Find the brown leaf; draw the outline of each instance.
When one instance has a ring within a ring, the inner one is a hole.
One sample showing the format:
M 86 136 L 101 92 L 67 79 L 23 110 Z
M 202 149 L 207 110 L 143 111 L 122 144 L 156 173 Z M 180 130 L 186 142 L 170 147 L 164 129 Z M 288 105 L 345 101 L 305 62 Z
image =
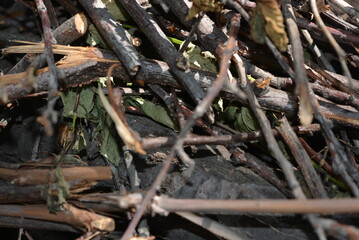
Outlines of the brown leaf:
M 276 47 L 282 52 L 286 51 L 286 47 L 288 43 L 288 39 L 283 22 L 283 17 L 278 4 L 275 0 L 262 0 L 257 3 L 253 18 L 250 23 L 251 29 L 251 34 L 254 40 L 259 43 L 264 43 L 265 34 L 264 36 L 264 29 L 268 36 L 273 42 Z
M 220 2 L 216 0 L 192 0 L 193 4 L 188 13 L 187 18 L 186 16 L 186 21 L 191 19 L 198 13 L 202 11 L 207 12 L 219 12 L 222 10 L 223 6 L 224 5 Z

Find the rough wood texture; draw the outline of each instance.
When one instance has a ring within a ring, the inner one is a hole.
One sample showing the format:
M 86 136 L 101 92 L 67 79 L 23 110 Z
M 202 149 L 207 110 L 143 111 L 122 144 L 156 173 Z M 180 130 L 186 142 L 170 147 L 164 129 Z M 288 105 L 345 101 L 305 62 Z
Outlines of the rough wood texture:
M 114 63 L 108 62 L 92 60 L 88 60 L 79 65 L 60 65 L 66 77 L 60 83 L 61 89 L 77 86 L 81 84 L 87 84 L 95 80 L 95 77 L 106 76 L 108 67 Z M 141 64 L 142 68 L 136 77 L 136 81 L 143 84 L 145 83 L 156 84 L 179 87 L 177 82 L 171 73 L 167 64 L 163 62 L 154 60 L 142 59 Z M 263 108 L 284 113 L 290 118 L 296 118 L 297 105 L 295 99 L 291 93 L 273 88 L 269 87 L 265 93 L 258 97 L 259 102 Z M 324 99 L 320 97 L 320 109 L 327 117 L 337 123 L 347 126 L 359 128 L 359 113 L 354 109 L 346 109 Z M 18 81 L 4 86 L 3 91 L 7 93 L 9 101 L 13 101 L 28 96 L 33 90 L 24 88 L 19 82 L 26 77 L 23 73 Z M 212 73 L 194 68 L 190 70 L 197 76 L 196 79 L 202 88 L 207 88 L 215 81 L 216 75 Z M 38 87 L 37 92 L 47 91 L 47 80 L 48 72 L 37 75 Z M 124 68 L 119 67 L 114 70 L 113 75 L 128 82 L 130 77 L 126 72 Z M 113 60 L 117 58 L 111 51 L 96 51 L 97 57 Z M 231 99 L 237 99 L 234 95 L 228 92 L 224 89 L 221 96 Z M 4 84 L 4 82 L 8 82 L 7 78 L 11 79 L 15 77 L 11 75 L 0 76 L 0 84 Z
M 197 103 L 204 97 L 205 93 L 200 87 L 197 83 L 194 74 L 191 72 L 186 72 L 179 69 L 176 65 L 176 59 L 180 56 L 177 51 L 173 45 L 159 27 L 143 8 L 135 1 L 120 0 L 121 5 L 125 8 L 148 38 L 166 63 L 169 65 L 170 70 L 183 87 L 189 92 L 194 101 Z
M 57 42 L 57 44 L 61 44 L 66 45 L 71 43 L 79 38 L 85 34 L 87 30 L 88 25 L 86 17 L 81 13 L 75 15 L 66 21 L 57 28 L 52 32 L 54 38 Z M 12 74 L 17 73 L 24 72 L 29 65 L 35 60 L 36 54 L 27 54 L 6 74 Z
M 105 36 L 105 38 L 110 46 L 114 51 L 129 73 L 131 75 L 135 75 L 140 67 L 140 63 L 139 58 L 135 49 L 129 41 L 123 28 L 113 17 L 108 11 L 104 3 L 100 0 L 78 0 L 83 6 L 92 19 L 100 33 Z
M 55 170 L 43 169 L 21 169 L 17 170 L 11 169 L 0 168 L 0 174 L 1 178 L 10 181 L 15 184 L 22 185 L 30 185 L 47 184 L 50 180 L 50 182 L 54 182 L 55 174 Z M 62 173 L 66 181 L 77 180 L 87 180 L 91 181 L 100 180 L 107 180 L 112 178 L 111 171 L 109 167 L 104 167 L 101 166 L 97 167 L 82 167 L 62 168 Z
M 50 213 L 46 205 L 27 205 L 23 206 L 19 205 L 0 205 L 0 215 L 5 216 L 20 217 L 37 219 L 65 223 L 75 227 L 90 231 L 95 229 L 107 231 L 113 231 L 115 226 L 113 225 L 115 224 L 113 219 L 103 216 L 84 210 L 77 208 L 67 203 L 64 207 L 64 211 L 58 212 L 55 214 Z M 102 221 L 103 223 L 103 228 L 95 226 Z M 106 222 L 108 226 L 104 225 Z

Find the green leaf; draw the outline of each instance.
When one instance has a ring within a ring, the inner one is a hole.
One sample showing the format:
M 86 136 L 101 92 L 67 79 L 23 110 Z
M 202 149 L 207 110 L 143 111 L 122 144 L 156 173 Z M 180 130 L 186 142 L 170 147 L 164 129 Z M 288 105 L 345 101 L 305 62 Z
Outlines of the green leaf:
M 90 114 L 93 120 L 92 121 L 98 124 L 96 128 L 96 133 L 94 137 L 99 137 L 101 142 L 100 154 L 104 156 L 112 163 L 116 166 L 118 166 L 121 160 L 119 147 L 118 142 L 117 133 L 114 129 L 114 125 L 107 113 L 99 97 L 96 92 L 94 99 L 94 103 L 95 107 Z
M 56 169 L 55 174 L 55 181 L 57 182 L 58 186 L 58 199 L 57 203 L 60 207 L 61 206 L 66 203 L 66 199 L 70 194 L 70 186 L 66 181 L 64 178 L 61 167 L 58 166 Z
M 85 149 L 86 149 L 86 142 L 85 137 L 83 131 L 82 131 L 78 133 L 76 137 L 76 140 L 72 148 L 74 150 L 78 153 Z
M 86 35 L 86 43 L 90 45 L 91 46 L 98 46 L 102 48 L 107 48 L 106 45 L 105 41 L 100 34 L 96 28 L 93 24 L 90 24 L 88 30 L 87 34 Z
M 111 119 L 107 114 L 103 120 L 102 118 L 100 124 L 101 124 L 103 128 L 102 129 L 99 133 L 102 140 L 101 145 L 100 151 L 101 155 L 105 156 L 108 160 L 116 166 L 118 166 L 120 162 L 121 159 L 120 154 L 119 147 L 117 143 L 118 138 L 116 138 L 117 132 L 113 130 L 114 127 L 112 123 Z
M 114 18 L 115 20 L 120 21 L 128 21 L 130 18 L 126 11 L 124 9 L 118 2 L 119 1 L 111 0 L 106 0 L 108 1 L 104 1 L 104 3 L 106 6 L 109 12 Z
M 250 22 L 250 32 L 252 37 L 254 41 L 258 43 L 263 44 L 265 43 L 265 35 L 266 37 L 265 28 L 265 22 L 264 18 L 260 12 L 259 13 L 259 8 L 255 8 L 254 14 Z
M 135 97 L 129 96 L 124 98 L 124 104 L 139 108 L 149 117 L 155 121 L 158 122 L 175 130 L 178 130 L 178 125 L 174 122 L 165 108 L 158 104 L 155 104 L 150 101 L 147 100 L 139 97 Z
M 230 105 L 230 106 L 227 107 L 224 112 L 224 121 L 229 123 L 232 124 L 236 119 L 240 111 L 239 107 Z
M 190 63 L 192 67 L 196 67 L 200 69 L 217 73 L 218 71 L 218 67 L 217 60 L 214 55 L 207 51 L 202 51 L 200 47 L 191 43 L 190 43 L 187 48 L 183 54 L 184 56 L 188 58 Z
M 238 114 L 234 123 L 234 128 L 239 131 L 242 132 L 249 132 L 254 131 L 260 129 L 260 128 L 253 114 L 248 107 L 241 107 L 241 110 L 239 114 Z
M 86 118 L 89 113 L 90 113 L 94 106 L 93 97 L 94 99 L 94 89 L 91 87 L 84 87 L 80 89 L 78 88 L 73 89 L 69 89 L 63 92 L 61 96 L 62 101 L 64 105 L 63 113 L 62 113 L 64 117 L 73 117 L 76 113 L 76 116 L 82 118 Z

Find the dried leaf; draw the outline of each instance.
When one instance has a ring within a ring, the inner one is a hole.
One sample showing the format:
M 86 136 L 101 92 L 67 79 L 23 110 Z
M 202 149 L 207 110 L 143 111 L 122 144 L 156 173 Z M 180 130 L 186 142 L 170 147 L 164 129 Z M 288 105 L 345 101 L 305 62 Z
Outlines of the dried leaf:
M 278 4 L 275 0 L 262 0 L 257 3 L 253 18 L 250 23 L 251 29 L 251 34 L 255 42 L 263 44 L 265 42 L 264 37 L 265 39 L 264 31 L 273 42 L 276 47 L 282 52 L 286 51 L 286 47 L 288 43 L 288 38 L 284 26 L 283 21 L 283 17 Z
M 319 12 L 322 13 L 320 12 L 325 12 L 329 10 L 330 10 L 330 6 L 325 4 L 323 0 L 316 0 L 316 4 Z
M 263 89 L 269 86 L 271 81 L 271 79 L 272 78 L 268 77 L 258 83 L 257 86 L 259 88 L 263 88 Z
M 129 149 L 139 153 L 141 154 L 145 154 L 145 152 L 142 147 L 140 142 L 139 142 L 131 131 L 128 127 L 119 117 L 116 113 L 116 112 L 110 104 L 109 102 L 103 93 L 99 85 L 98 93 L 100 97 L 101 101 L 105 108 L 107 112 L 115 124 L 115 125 L 117 132 L 125 144 Z
M 202 11 L 207 12 L 219 12 L 222 10 L 223 6 L 223 5 L 220 1 L 214 0 L 192 0 L 193 4 L 191 8 L 190 8 L 187 16 L 185 20 L 187 20 L 186 21 L 191 19 L 198 13 Z

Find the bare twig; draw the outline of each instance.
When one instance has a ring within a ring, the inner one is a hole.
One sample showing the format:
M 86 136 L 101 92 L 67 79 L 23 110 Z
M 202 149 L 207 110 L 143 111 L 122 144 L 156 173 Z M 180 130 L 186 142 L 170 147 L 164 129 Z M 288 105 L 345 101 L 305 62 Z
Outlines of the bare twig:
M 301 29 L 301 32 L 304 37 L 308 43 L 309 45 L 309 47 L 315 55 L 321 64 L 328 70 L 332 72 L 336 72 L 335 71 L 333 67 L 330 63 L 325 57 L 321 51 L 315 43 L 308 30 L 304 29 Z
M 268 36 L 265 36 L 265 42 L 268 47 L 282 68 L 293 80 L 295 77 L 294 73 L 293 71 L 289 65 L 283 58 L 281 54 L 276 47 L 272 42 Z M 234 1 L 227 1 L 227 5 L 228 4 L 234 8 L 234 9 L 242 15 L 245 20 L 245 21 L 249 22 L 250 20 L 249 14 L 247 13 L 245 9 L 243 9 L 241 5 Z
M 339 223 L 336 221 L 332 219 L 325 219 L 321 218 L 319 222 L 328 234 L 338 239 L 345 239 L 354 240 L 359 239 L 359 229 L 353 226 L 348 225 Z
M 0 216 L 0 225 L 1 227 L 12 228 L 20 228 L 41 230 L 45 230 L 69 232 L 79 233 L 82 231 L 80 231 L 74 227 L 68 226 L 70 225 L 60 223 L 45 221 L 32 219 L 28 219 L 21 217 L 16 217 Z
M 54 109 L 55 104 L 57 100 L 58 76 L 57 67 L 56 69 L 52 48 L 52 44 L 56 43 L 53 37 L 51 30 L 50 21 L 48 16 L 46 7 L 43 0 L 35 0 L 36 4 L 42 23 L 44 33 L 44 37 L 45 51 L 44 53 L 46 57 L 47 64 L 50 70 L 49 83 L 48 104 L 47 109 L 43 113 L 43 122 L 45 122 L 44 126 L 46 131 L 48 135 L 53 135 L 53 129 L 51 124 L 55 124 L 57 122 L 58 114 Z
M 299 139 L 302 145 L 305 149 L 309 155 L 311 159 L 312 159 L 321 167 L 330 174 L 334 174 L 332 166 L 328 163 L 321 157 L 321 155 L 314 151 L 304 139 L 300 137 Z
M 314 0 L 310 0 L 310 5 L 315 18 L 318 25 L 321 29 L 328 40 L 336 52 L 343 71 L 345 76 L 348 78 L 349 82 L 349 87 L 352 89 L 353 80 L 352 79 L 351 74 L 348 67 L 346 63 L 346 54 L 344 51 L 335 40 L 331 34 L 326 27 L 320 16 L 317 6 L 316 1 Z
M 261 131 L 254 131 L 246 133 L 237 133 L 233 135 L 226 135 L 204 136 L 192 136 L 184 138 L 184 145 L 203 145 L 207 144 L 224 145 L 230 146 L 237 143 L 244 142 L 248 142 L 261 139 L 263 135 Z M 157 137 L 155 138 L 143 138 L 142 140 L 143 148 L 148 150 L 157 148 L 162 147 L 166 147 L 173 146 L 177 139 L 173 137 Z M 320 130 L 320 126 L 317 124 L 310 124 L 312 125 L 294 127 L 293 129 L 297 134 L 302 135 L 310 135 Z M 278 132 L 277 129 L 272 129 L 274 136 L 278 136 Z
M 300 213 L 304 214 L 315 213 L 327 214 L 342 213 L 350 214 L 359 212 L 359 199 L 320 199 L 280 200 L 225 200 L 203 199 L 174 199 L 163 197 L 156 197 L 154 203 L 156 205 L 166 211 L 171 212 L 181 211 L 209 213 L 232 214 L 247 212 L 248 213 Z
M 270 168 L 264 164 L 261 163 L 261 161 L 251 154 L 247 152 L 245 152 L 238 148 L 236 148 L 233 152 L 231 158 L 235 163 L 236 164 L 243 165 L 249 168 L 258 175 L 273 185 L 289 198 L 293 198 L 293 197 L 292 193 L 288 190 L 287 185 L 284 181 L 280 180 Z
M 102 91 L 99 84 L 99 86 L 98 93 L 103 104 L 107 112 L 113 121 L 115 125 L 117 132 L 121 138 L 128 148 L 136 152 L 143 154 L 145 154 L 145 152 L 142 148 L 141 144 L 135 135 L 132 131 L 127 125 L 120 117 L 114 108 L 108 101 Z
M 282 1 L 282 10 L 284 14 L 285 20 L 288 27 L 289 38 L 292 45 L 292 56 L 294 61 L 295 77 L 295 92 L 299 98 L 299 117 L 302 124 L 306 125 L 311 123 L 313 118 L 312 108 L 310 102 L 308 90 L 308 80 L 306 75 L 306 71 L 304 67 L 304 61 L 303 50 L 302 45 L 300 39 L 299 31 L 295 22 L 294 13 L 289 0 Z
M 299 183 L 294 174 L 293 168 L 291 163 L 286 159 L 274 137 L 271 130 L 269 121 L 264 113 L 261 109 L 257 99 L 248 81 L 246 73 L 244 68 L 243 63 L 239 56 L 235 54 L 233 58 L 236 63 L 237 70 L 241 80 L 241 87 L 246 93 L 248 98 L 248 102 L 256 117 L 263 132 L 267 145 L 269 152 L 275 157 L 284 173 L 285 177 L 292 192 L 295 197 L 299 199 L 306 199 L 304 192 L 303 192 Z M 309 221 L 313 227 L 318 237 L 322 240 L 326 239 L 323 229 L 319 226 L 316 225 L 316 219 L 314 215 L 307 215 Z
M 347 20 L 348 20 L 357 26 L 359 26 L 359 11 L 358 11 L 352 6 L 350 4 L 343 0 L 328 0 L 329 5 L 333 8 L 334 12 L 341 14 L 344 13 L 348 15 Z
M 97 229 L 103 231 L 113 231 L 115 227 L 115 221 L 111 218 L 99 215 L 86 210 L 77 208 L 67 203 L 64 207 L 64 211 L 54 214 L 50 213 L 45 205 L 36 204 L 38 205 L 0 205 L 0 214 L 3 216 L 21 217 L 37 219 L 57 222 L 70 224 L 72 226 L 84 229 L 91 230 Z
M 351 176 L 348 175 L 349 165 L 349 161 L 342 148 L 331 129 L 327 124 L 327 120 L 323 118 L 319 110 L 319 105 L 317 101 L 313 96 L 309 97 L 307 93 L 306 97 L 307 97 L 306 101 L 311 104 L 314 111 L 316 117 L 321 124 L 324 133 L 326 137 L 326 140 L 332 155 L 336 159 L 335 161 L 339 169 L 333 169 L 340 171 L 341 175 L 345 180 L 345 181 L 350 187 L 353 193 L 356 197 L 358 193 L 358 189 L 352 181 L 350 180 Z M 296 65 L 296 74 L 301 73 L 305 74 L 304 65 L 304 59 L 302 55 L 302 49 L 295 48 L 295 46 L 301 48 L 301 44 L 300 41 L 293 44 L 293 53 Z M 296 24 L 292 23 L 291 27 L 289 32 L 291 37 L 291 41 L 295 40 L 299 40 L 299 33 Z M 319 15 L 316 4 L 311 0 L 311 4 L 313 11 L 316 16 L 317 13 L 316 19 L 319 25 L 323 27 L 324 24 L 320 18 Z M 308 91 L 312 92 L 312 90 L 307 87 L 306 91 L 308 94 Z M 345 164 L 343 167 L 339 167 L 344 163 Z M 288 5 L 288 1 L 284 3 L 287 3 L 284 5 Z M 355 174 L 352 176 L 355 180 Z M 328 39 L 332 38 L 331 34 Z M 289 13 L 286 13 L 288 18 Z M 339 46 L 335 41 L 334 45 L 335 44 Z M 330 134 L 330 138 L 328 137 Z
M 313 197 L 316 198 L 328 198 L 322 182 L 312 165 L 309 157 L 307 153 L 301 144 L 298 138 L 290 126 L 287 119 L 285 117 L 280 120 L 281 125 L 277 128 L 283 138 L 289 147 L 297 163 L 310 190 Z
M 119 0 L 121 4 L 133 18 L 138 25 L 141 29 L 146 35 L 163 59 L 168 65 L 171 71 L 176 78 L 185 89 L 189 93 L 193 100 L 197 103 L 204 97 L 205 93 L 200 87 L 195 80 L 193 73 L 189 72 L 188 73 L 178 68 L 176 64 L 177 63 L 176 59 L 178 58 L 179 54 L 176 49 L 163 32 L 157 24 L 153 20 L 145 10 L 135 1 Z
M 197 215 L 191 213 L 185 212 L 181 212 L 177 211 L 176 214 L 200 226 L 204 228 L 222 238 L 230 240 L 247 240 L 251 239 L 244 234 L 237 231 L 235 232 L 224 225 L 221 224 L 209 218 L 205 217 L 201 217 Z
M 235 37 L 239 27 L 240 26 L 236 25 L 231 28 L 231 41 L 228 43 L 227 50 L 223 56 L 219 75 L 216 81 L 208 90 L 207 96 L 199 103 L 190 119 L 188 119 L 185 126 L 181 130 L 178 136 L 178 140 L 172 148 L 170 153 L 167 158 L 163 164 L 162 168 L 156 178 L 151 187 L 147 193 L 142 203 L 138 208 L 132 220 L 124 233 L 121 238 L 121 240 L 127 240 L 130 236 L 144 213 L 148 205 L 152 199 L 155 195 L 157 190 L 160 186 L 168 171 L 176 152 L 183 150 L 183 144 L 184 138 L 188 133 L 191 129 L 191 127 L 195 124 L 195 120 L 203 115 L 206 111 L 214 99 L 220 91 L 224 83 L 227 76 L 227 71 L 229 64 L 229 60 L 234 49 L 235 45 Z M 182 157 L 187 157 L 187 155 L 182 151 Z
M 310 88 L 310 93 L 311 103 L 313 107 L 315 118 L 320 122 L 321 126 L 325 140 L 333 158 L 334 162 L 333 170 L 344 179 L 342 180 L 347 184 L 354 196 L 359 197 L 359 189 L 357 184 L 353 180 L 359 181 L 358 177 L 359 177 L 357 173 L 351 176 L 348 174 L 348 170 L 352 168 L 351 163 L 345 153 L 343 148 L 337 139 L 332 130 L 330 124 L 326 118 L 322 114 L 320 110 L 319 104 L 317 100 L 314 96 L 313 92 Z

